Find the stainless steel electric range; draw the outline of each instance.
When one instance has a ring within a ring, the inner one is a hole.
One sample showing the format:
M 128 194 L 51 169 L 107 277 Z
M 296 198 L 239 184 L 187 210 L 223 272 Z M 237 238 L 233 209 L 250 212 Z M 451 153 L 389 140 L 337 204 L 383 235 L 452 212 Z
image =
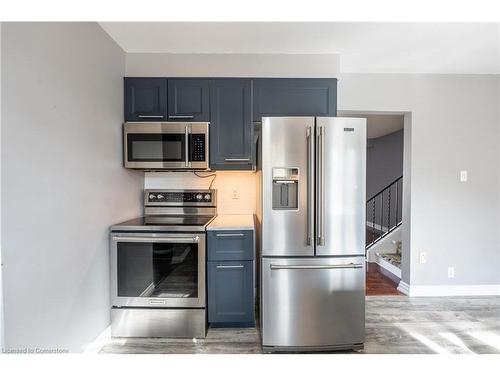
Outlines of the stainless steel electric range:
M 204 337 L 206 333 L 205 258 L 205 228 L 216 215 L 216 190 L 163 190 L 157 189 L 144 191 L 144 216 L 112 226 L 111 231 L 111 334 L 115 337 Z

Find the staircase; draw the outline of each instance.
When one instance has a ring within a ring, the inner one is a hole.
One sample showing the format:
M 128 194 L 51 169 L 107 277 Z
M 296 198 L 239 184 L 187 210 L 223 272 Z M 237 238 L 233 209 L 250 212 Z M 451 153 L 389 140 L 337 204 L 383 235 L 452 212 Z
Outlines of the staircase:
M 366 201 L 366 250 L 367 250 L 402 224 L 402 191 L 403 177 L 401 176 L 372 197 Z

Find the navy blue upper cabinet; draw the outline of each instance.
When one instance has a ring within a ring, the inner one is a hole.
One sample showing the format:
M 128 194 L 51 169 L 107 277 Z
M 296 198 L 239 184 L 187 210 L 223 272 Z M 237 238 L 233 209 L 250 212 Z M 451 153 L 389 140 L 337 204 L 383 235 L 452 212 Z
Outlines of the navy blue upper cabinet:
M 124 79 L 124 97 L 125 121 L 165 121 L 167 117 L 167 79 L 163 78 L 142 78 L 128 77 Z
M 337 90 L 337 79 L 295 78 L 273 78 L 269 79 L 254 79 L 253 110 L 254 121 L 260 121 L 262 116 L 336 116 Z
M 190 121 L 209 122 L 209 80 L 197 79 L 168 79 L 168 121 Z
M 253 139 L 253 125 L 251 112 L 252 102 L 252 79 L 215 79 L 210 82 L 210 167 L 215 170 L 219 169 L 248 170 L 252 169 L 253 153 L 252 149 Z

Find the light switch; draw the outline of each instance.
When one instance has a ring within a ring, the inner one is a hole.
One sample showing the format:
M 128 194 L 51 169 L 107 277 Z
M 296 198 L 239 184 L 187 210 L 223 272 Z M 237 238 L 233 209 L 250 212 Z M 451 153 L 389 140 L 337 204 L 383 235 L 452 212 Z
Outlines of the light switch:
M 468 177 L 467 172 L 467 170 L 463 170 L 461 171 L 460 172 L 460 182 L 467 182 Z

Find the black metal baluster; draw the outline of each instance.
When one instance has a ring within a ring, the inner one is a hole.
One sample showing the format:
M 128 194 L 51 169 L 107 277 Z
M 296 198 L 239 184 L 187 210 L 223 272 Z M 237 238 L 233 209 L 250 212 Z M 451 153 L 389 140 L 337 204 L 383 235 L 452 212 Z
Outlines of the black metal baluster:
M 396 224 L 395 224 L 397 227 L 398 223 L 398 214 L 399 206 L 398 208 L 399 198 L 399 193 L 398 184 L 399 180 L 397 180 L 396 183 Z
M 389 231 L 391 227 L 390 215 L 391 207 L 391 189 L 392 185 L 389 186 L 388 195 L 388 227 L 387 225 L 388 231 Z
M 383 216 L 384 198 L 384 194 L 383 190 L 381 196 L 380 219 L 380 237 L 382 236 L 384 232 L 383 229 Z
M 372 242 L 371 241 L 372 245 L 375 241 L 375 213 L 376 207 L 375 202 L 375 198 L 372 199 L 373 204 L 372 217 L 373 217 L 372 222 L 371 238 Z

